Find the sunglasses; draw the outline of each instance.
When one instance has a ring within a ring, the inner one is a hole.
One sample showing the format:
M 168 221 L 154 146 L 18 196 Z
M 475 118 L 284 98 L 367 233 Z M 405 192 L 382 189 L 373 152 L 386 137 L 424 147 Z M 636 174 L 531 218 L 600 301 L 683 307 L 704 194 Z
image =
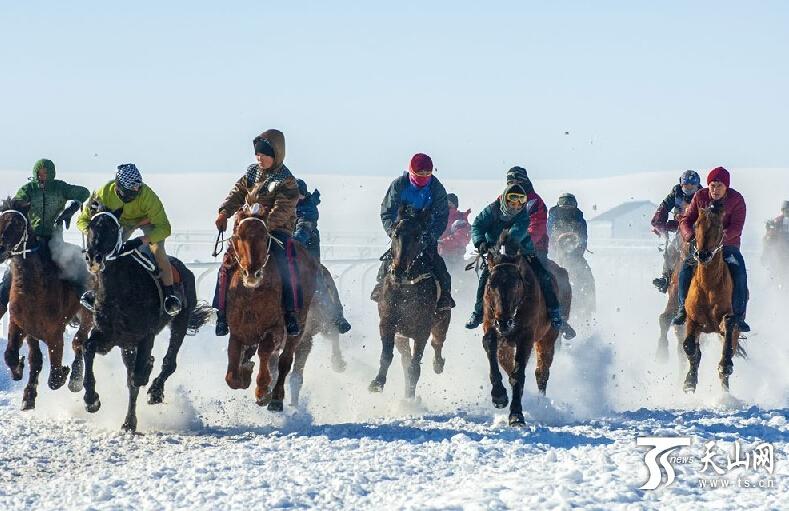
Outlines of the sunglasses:
M 505 198 L 506 198 L 507 202 L 515 203 L 521 205 L 527 202 L 527 195 L 515 192 L 511 192 L 506 194 Z

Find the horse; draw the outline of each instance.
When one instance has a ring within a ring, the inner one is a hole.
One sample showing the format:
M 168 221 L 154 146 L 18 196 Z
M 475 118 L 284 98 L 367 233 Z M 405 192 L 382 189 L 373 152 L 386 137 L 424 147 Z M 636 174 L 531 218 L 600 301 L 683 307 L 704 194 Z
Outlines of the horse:
M 671 273 L 671 278 L 667 292 L 667 300 L 666 305 L 662 313 L 658 317 L 660 329 L 660 333 L 656 355 L 656 359 L 660 362 L 665 362 L 668 358 L 668 332 L 671 327 L 672 320 L 676 314 L 679 301 L 678 293 L 679 287 L 678 283 L 679 275 L 685 260 L 688 256 L 689 244 L 681 240 L 681 236 L 677 233 L 680 242 L 679 255 L 674 263 L 674 267 Z M 684 351 L 682 345 L 682 340 L 684 339 L 685 325 L 677 325 L 674 329 L 677 339 L 677 351 L 680 363 L 683 363 L 682 358 Z
M 415 399 L 415 391 L 421 372 L 421 363 L 427 342 L 431 335 L 434 352 L 433 370 L 439 375 L 443 370 L 445 362 L 442 351 L 451 316 L 450 310 L 436 310 L 436 304 L 439 297 L 439 286 L 430 270 L 430 264 L 425 259 L 425 246 L 422 239 L 430 220 L 429 209 L 413 215 L 406 207 L 401 207 L 398 213 L 398 219 L 394 225 L 391 246 L 392 261 L 389 273 L 384 277 L 381 298 L 378 303 L 379 321 L 379 330 L 382 342 L 382 349 L 378 374 L 367 387 L 370 392 L 382 392 L 393 357 L 396 344 L 401 354 L 405 380 L 405 398 Z M 413 352 L 409 340 L 414 339 Z
M 555 242 L 551 242 L 551 256 L 559 266 L 567 270 L 572 288 L 573 308 L 577 316 L 581 319 L 588 320 L 596 311 L 596 291 L 595 280 L 591 269 L 584 256 L 584 250 L 582 246 L 582 240 L 579 234 L 573 231 L 567 231 L 559 235 Z
M 284 384 L 303 336 L 305 324 L 315 290 L 318 263 L 300 243 L 292 243 L 299 266 L 299 278 L 304 298 L 302 306 L 298 313 L 298 322 L 303 335 L 287 337 L 285 333 L 282 305 L 282 283 L 279 271 L 275 263 L 270 264 L 272 244 L 278 242 L 269 232 L 258 204 L 253 203 L 254 190 L 248 200 L 251 204 L 237 213 L 235 231 L 229 240 L 229 248 L 234 256 L 236 267 L 227 290 L 227 318 L 230 334 L 228 345 L 228 365 L 225 379 L 228 386 L 233 389 L 249 388 L 254 364 L 251 359 L 257 351 L 260 365 L 256 381 L 255 402 L 273 412 L 281 412 L 284 408 Z M 281 351 L 277 364 L 277 379 L 273 388 L 269 389 L 272 379 L 269 363 L 273 354 Z
M 761 256 L 761 262 L 767 269 L 771 279 L 776 287 L 781 290 L 786 290 L 789 273 L 786 262 L 789 257 L 789 233 L 781 229 L 784 220 L 780 218 L 776 220 L 771 220 L 766 223 L 766 230 L 763 239 L 763 250 Z
M 507 390 L 503 387 L 499 364 L 507 374 L 512 390 L 509 419 L 510 426 L 523 426 L 525 422 L 522 411 L 522 400 L 526 366 L 533 347 L 537 353 L 535 376 L 540 394 L 545 395 L 559 331 L 551 323 L 537 277 L 525 257 L 518 252 L 519 248 L 508 232 L 503 231 L 495 248 L 486 254 L 486 262 L 490 272 L 484 295 L 483 324 L 483 344 L 489 364 L 492 402 L 496 408 L 505 408 L 508 403 Z M 568 287 L 558 285 L 556 274 L 552 274 L 559 301 L 568 309 L 571 299 Z
M 714 201 L 709 207 L 700 209 L 698 218 L 694 226 L 697 250 L 694 255 L 697 264 L 685 304 L 687 314 L 686 333 L 683 348 L 690 364 L 684 383 L 684 391 L 694 393 L 698 380 L 698 368 L 701 357 L 699 337 L 700 333 L 718 333 L 723 339 L 723 349 L 718 371 L 723 390 L 729 391 L 729 378 L 733 371 L 733 358 L 735 354 L 745 357 L 746 353 L 739 344 L 739 326 L 733 315 L 732 304 L 733 280 L 723 256 L 724 229 L 722 220 L 723 206 Z
M 140 387 L 147 385 L 154 366 L 154 358 L 151 353 L 156 335 L 169 324 L 170 336 L 167 352 L 163 360 L 161 371 L 149 388 L 149 404 L 163 403 L 165 382 L 176 369 L 176 359 L 184 338 L 188 331 L 196 331 L 210 319 L 211 307 L 197 302 L 194 274 L 178 259 L 170 257 L 175 273 L 180 276 L 185 300 L 183 309 L 172 318 L 163 308 L 163 296 L 153 260 L 136 250 L 126 253 L 122 252 L 123 230 L 119 221 L 122 209 L 111 211 L 97 203 L 92 206 L 94 213 L 87 228 L 87 239 L 85 255 L 89 271 L 95 276 L 94 327 L 85 344 L 84 400 L 87 411 L 93 413 L 99 410 L 101 403 L 97 392 L 93 366 L 95 354 L 107 355 L 116 345 L 121 349 L 123 361 L 127 371 L 127 386 L 129 394 L 127 414 L 122 426 L 123 431 L 135 433 L 137 426 L 136 403 Z
M 53 390 L 59 389 L 65 382 L 70 369 L 62 364 L 65 326 L 76 316 L 79 320 L 79 327 L 72 341 L 75 357 L 72 367 L 79 368 L 82 363 L 82 346 L 92 324 L 92 317 L 81 307 L 75 285 L 59 277 L 59 269 L 50 257 L 43 255 L 46 249 L 33 233 L 27 214 L 30 208 L 30 204 L 20 200 L 8 198 L 0 207 L 0 262 L 10 261 L 13 277 L 10 293 L 8 341 L 5 353 L 5 360 L 14 381 L 23 379 L 24 358 L 18 356 L 23 340 L 27 341 L 30 360 L 29 380 L 24 390 L 22 411 L 34 409 L 37 393 L 38 377 L 43 365 L 39 341 L 43 341 L 48 349 L 50 365 L 48 385 Z M 68 386 L 74 391 L 79 391 L 78 382 L 73 380 Z

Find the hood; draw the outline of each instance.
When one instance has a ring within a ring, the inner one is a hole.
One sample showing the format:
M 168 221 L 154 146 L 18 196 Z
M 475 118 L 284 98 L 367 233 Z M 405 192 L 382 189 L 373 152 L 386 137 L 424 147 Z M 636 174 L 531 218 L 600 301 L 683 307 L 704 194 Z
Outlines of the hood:
M 32 177 L 33 181 L 38 181 L 38 173 L 40 169 L 44 168 L 47 172 L 47 182 L 51 182 L 55 179 L 56 175 L 55 166 L 51 160 L 47 159 L 40 159 L 34 164 L 32 172 Z
M 260 134 L 261 137 L 266 139 L 273 149 L 275 154 L 272 169 L 277 169 L 283 164 L 285 157 L 286 151 L 284 134 L 280 131 L 275 129 L 269 129 Z

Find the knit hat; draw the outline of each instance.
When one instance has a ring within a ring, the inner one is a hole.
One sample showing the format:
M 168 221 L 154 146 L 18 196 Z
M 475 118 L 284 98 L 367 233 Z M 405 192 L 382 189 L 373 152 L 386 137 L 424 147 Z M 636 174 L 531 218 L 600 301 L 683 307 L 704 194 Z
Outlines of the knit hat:
M 518 166 L 514 166 L 507 171 L 506 180 L 507 183 L 512 183 L 516 182 L 521 183 L 529 180 L 528 174 L 526 169 L 522 167 Z
M 121 200 L 125 203 L 131 202 L 139 195 L 143 182 L 142 177 L 135 164 L 130 163 L 118 165 L 116 175 L 116 193 Z
M 262 154 L 268 156 L 272 158 L 275 157 L 275 152 L 269 141 L 261 136 L 257 136 L 253 141 L 253 143 L 255 154 Z
M 730 174 L 725 168 L 721 167 L 717 167 L 710 171 L 707 177 L 707 185 L 711 184 L 713 181 L 717 181 L 723 184 L 728 188 L 730 185 Z
M 433 163 L 431 158 L 427 155 L 423 153 L 416 153 L 411 159 L 409 167 L 409 172 L 420 172 L 433 171 Z
M 448 193 L 450 194 L 447 194 L 447 202 L 455 206 L 456 208 L 459 207 L 459 201 L 457 195 L 453 193 Z
M 680 185 L 696 185 L 696 186 L 700 185 L 700 176 L 696 171 L 692 170 L 686 170 L 681 176 L 679 180 Z

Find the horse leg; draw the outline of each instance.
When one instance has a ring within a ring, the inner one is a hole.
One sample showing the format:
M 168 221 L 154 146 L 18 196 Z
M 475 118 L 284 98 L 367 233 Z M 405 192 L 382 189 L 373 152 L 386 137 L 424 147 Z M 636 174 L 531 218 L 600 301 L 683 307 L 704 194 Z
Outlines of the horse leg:
M 9 322 L 7 346 L 4 355 L 5 361 L 11 373 L 13 380 L 17 381 L 21 380 L 23 376 L 25 357 L 19 357 L 19 353 L 25 336 L 24 331 L 11 319 Z
M 525 420 L 522 411 L 522 399 L 525 382 L 525 369 L 531 350 L 531 339 L 525 339 L 516 346 L 514 356 L 514 366 L 513 371 L 509 373 L 509 379 L 513 394 L 510 405 L 509 426 L 521 426 L 525 424 Z
M 299 338 L 288 337 L 286 341 L 285 346 L 279 358 L 278 371 L 277 379 L 272 391 L 272 398 L 267 407 L 268 410 L 274 412 L 280 412 L 284 409 L 283 404 L 285 395 L 284 388 L 284 382 L 290 371 L 293 364 L 295 350 L 301 339 Z
M 555 340 L 550 340 L 544 337 L 536 345 L 536 354 L 537 356 L 535 372 L 535 376 L 538 388 L 541 395 L 545 396 L 552 363 L 555 352 Z
M 240 375 L 240 370 L 242 350 L 242 344 L 239 338 L 231 331 L 227 349 L 228 364 L 225 379 L 228 386 L 232 389 L 238 389 L 245 388 L 242 383 Z
M 491 394 L 494 407 L 499 408 L 503 408 L 507 406 L 508 402 L 508 398 L 506 390 L 503 385 L 501 373 L 499 369 L 498 354 L 498 342 L 495 331 L 491 328 L 483 337 L 483 346 L 487 355 L 489 366 L 489 376 L 492 387 Z
M 736 341 L 734 337 L 739 334 L 736 330 L 737 325 L 732 315 L 728 315 L 724 317 L 724 340 L 721 360 L 719 363 L 719 377 L 724 391 L 729 392 L 729 378 L 733 371 L 733 356 L 736 349 L 735 345 Z
M 92 321 L 81 316 L 79 328 L 72 341 L 72 347 L 75 357 L 72 363 L 68 387 L 71 392 L 78 392 L 83 389 L 84 369 L 84 345 L 90 330 L 90 325 Z
M 253 358 L 258 350 L 259 344 L 245 347 L 242 352 L 240 363 L 240 376 L 243 388 L 246 389 L 250 387 L 255 364 Z
M 340 336 L 338 331 L 333 330 L 329 333 L 323 334 L 330 339 L 331 343 L 332 356 L 331 357 L 332 369 L 336 372 L 341 373 L 345 371 L 347 367 L 347 364 L 343 356 L 340 345 Z
M 672 317 L 672 313 L 668 309 L 659 315 L 660 337 L 659 335 L 658 345 L 655 357 L 658 362 L 665 363 L 668 359 L 668 334 Z
M 37 395 L 38 376 L 42 369 L 43 365 L 43 358 L 38 339 L 33 338 L 27 335 L 28 352 L 30 360 L 30 367 L 28 383 L 23 392 L 23 404 L 22 411 L 30 410 L 35 408 L 35 402 Z
M 127 414 L 122 427 L 123 431 L 134 433 L 137 427 L 136 408 L 136 402 L 139 391 L 139 388 L 136 383 L 136 368 L 138 356 L 137 347 L 128 349 L 122 349 L 122 358 L 127 371 L 127 387 L 129 392 L 129 396 Z
M 690 366 L 687 373 L 684 384 L 684 391 L 690 393 L 694 393 L 698 382 L 698 368 L 701 356 L 699 337 L 696 325 L 690 320 L 688 320 L 686 337 L 683 343 L 683 348 L 689 362 Z
M 303 385 L 304 371 L 307 359 L 313 346 L 313 338 L 310 336 L 305 336 L 296 348 L 292 374 L 290 375 L 289 382 L 291 397 L 290 405 L 296 407 L 299 403 L 300 391 Z
M 99 335 L 95 329 L 90 335 L 85 344 L 84 351 L 85 374 L 83 383 L 85 391 L 83 398 L 86 405 L 86 410 L 91 413 L 98 411 L 101 405 L 98 393 L 95 390 L 96 383 L 93 365 L 95 359 L 97 338 Z
M 63 357 L 63 333 L 61 332 L 58 338 L 50 341 L 47 344 L 50 363 L 50 372 L 48 380 L 48 386 L 53 390 L 57 390 L 65 384 L 70 368 L 62 365 Z
M 255 393 L 256 399 L 256 403 L 260 406 L 265 406 L 269 404 L 272 396 L 270 387 L 272 380 L 272 366 L 274 361 L 278 361 L 276 356 L 271 350 L 271 346 L 265 343 L 261 342 L 257 348 L 260 366 L 256 380 L 256 389 Z
M 152 335 L 145 339 L 137 346 L 134 370 L 134 382 L 137 387 L 147 386 L 154 366 L 154 358 L 151 354 L 153 347 L 155 336 Z
M 164 357 L 161 370 L 159 374 L 152 383 L 148 391 L 149 396 L 148 401 L 149 404 L 158 404 L 163 402 L 164 394 L 164 387 L 167 380 L 175 371 L 177 366 L 176 359 L 186 334 L 186 326 L 184 323 L 183 328 L 177 328 L 171 325 L 171 332 L 167 351 Z M 184 314 L 184 320 L 188 320 L 188 314 Z M 182 319 L 180 314 L 174 321 Z
M 415 389 L 421 374 L 421 363 L 428 340 L 426 337 L 422 339 L 416 339 L 414 343 L 414 351 L 408 373 L 406 389 L 406 397 L 410 399 L 415 398 Z
M 411 365 L 412 357 L 410 339 L 397 333 L 395 337 L 395 346 L 401 357 L 401 364 L 403 372 L 405 384 L 406 384 L 405 396 L 407 399 L 408 395 L 409 369 Z
M 441 320 L 435 322 L 431 330 L 431 344 L 434 350 L 433 368 L 436 375 L 443 373 L 446 360 L 442 355 L 443 346 L 445 342 L 449 321 L 443 318 Z
M 381 336 L 382 346 L 382 350 L 380 358 L 378 375 L 372 380 L 367 389 L 371 392 L 382 392 L 384 386 L 386 382 L 388 370 L 394 357 L 395 339 L 395 332 L 391 331 L 392 332 L 386 332 Z

